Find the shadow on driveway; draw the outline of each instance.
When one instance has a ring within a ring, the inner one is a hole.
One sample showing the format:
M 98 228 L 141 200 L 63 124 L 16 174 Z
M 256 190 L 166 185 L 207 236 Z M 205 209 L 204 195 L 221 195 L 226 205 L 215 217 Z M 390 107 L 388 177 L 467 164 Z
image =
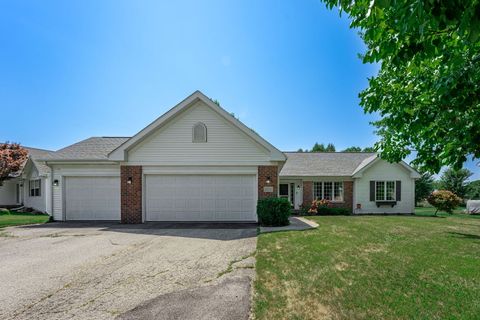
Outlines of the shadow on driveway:
M 39 225 L 19 226 L 16 228 L 43 230 L 53 232 L 57 229 L 62 233 L 70 231 L 78 231 L 84 229 L 122 233 L 152 235 L 178 237 L 195 238 L 230 241 L 233 240 L 254 237 L 257 235 L 257 223 L 177 223 L 151 222 L 140 224 L 122 224 L 118 222 L 90 221 L 79 221 L 77 222 L 53 222 Z

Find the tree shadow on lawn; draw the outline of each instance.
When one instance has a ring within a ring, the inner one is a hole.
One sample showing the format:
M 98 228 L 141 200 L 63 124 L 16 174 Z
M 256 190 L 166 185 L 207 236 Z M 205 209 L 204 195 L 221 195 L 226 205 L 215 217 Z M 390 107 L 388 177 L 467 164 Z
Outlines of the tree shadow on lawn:
M 471 239 L 474 240 L 480 240 L 480 236 L 479 235 L 463 233 L 459 232 L 447 232 L 457 238 Z

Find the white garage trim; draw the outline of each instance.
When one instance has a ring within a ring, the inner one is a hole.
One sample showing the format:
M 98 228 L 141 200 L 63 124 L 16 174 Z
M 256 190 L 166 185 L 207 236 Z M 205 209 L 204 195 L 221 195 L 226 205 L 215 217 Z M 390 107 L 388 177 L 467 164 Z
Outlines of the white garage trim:
M 143 206 L 143 221 L 168 221 L 219 222 L 257 222 L 256 206 L 258 197 L 258 179 L 257 174 L 159 174 L 143 174 L 142 202 Z M 241 192 L 240 196 L 229 194 L 232 190 L 232 184 L 238 183 L 237 190 Z M 191 192 L 191 196 L 182 193 L 183 186 L 187 192 Z M 209 182 L 212 186 L 211 190 L 205 187 Z M 151 193 L 153 189 L 158 193 Z
M 119 221 L 121 217 L 120 210 L 120 197 L 121 193 L 120 186 L 120 177 L 114 176 L 68 176 L 63 178 L 64 214 L 64 220 L 90 220 Z

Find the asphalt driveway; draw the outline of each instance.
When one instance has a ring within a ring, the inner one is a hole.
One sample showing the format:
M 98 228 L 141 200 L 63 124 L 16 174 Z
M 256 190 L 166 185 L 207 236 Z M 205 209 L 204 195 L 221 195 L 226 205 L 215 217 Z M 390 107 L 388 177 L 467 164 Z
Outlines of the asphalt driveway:
M 114 224 L 52 223 L 38 226 L 13 227 L 0 230 L 0 319 L 228 319 L 247 319 L 250 306 L 250 285 L 254 272 L 254 253 L 256 246 L 256 228 L 251 226 L 227 225 L 176 225 L 150 224 L 133 226 Z

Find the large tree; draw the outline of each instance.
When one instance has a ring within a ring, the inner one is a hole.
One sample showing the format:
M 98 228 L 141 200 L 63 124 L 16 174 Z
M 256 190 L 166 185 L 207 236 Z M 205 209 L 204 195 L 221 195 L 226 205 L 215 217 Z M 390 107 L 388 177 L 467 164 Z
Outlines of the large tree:
M 28 151 L 17 143 L 0 143 L 0 186 L 6 180 L 10 178 L 12 173 L 14 173 L 20 170 L 24 164 L 28 157 Z
M 452 168 L 447 168 L 444 172 L 441 177 L 440 182 L 440 188 L 443 189 L 448 190 L 454 193 L 458 196 L 464 198 L 468 190 L 468 185 L 467 181 L 470 176 L 472 176 L 472 172 L 467 169 L 462 168 L 457 170 Z
M 412 152 L 416 151 L 415 163 L 424 170 L 438 173 L 443 166 L 454 166 L 459 169 L 469 156 L 480 158 L 480 1 L 476 0 L 323 0 L 330 9 L 336 6 L 351 17 L 351 27 L 358 30 L 367 47 L 366 52 L 362 56 L 364 63 L 380 63 L 380 72 L 374 77 L 369 79 L 369 87 L 359 94 L 364 112 L 381 114 L 381 120 L 374 122 L 381 140 L 375 145 L 384 159 L 394 162 L 400 161 Z
M 323 143 L 321 144 L 315 143 L 311 151 L 312 152 L 325 152 L 325 147 Z
M 480 180 L 476 180 L 471 182 L 467 185 L 467 189 L 466 198 L 471 199 L 480 200 Z
M 415 205 L 416 205 L 420 202 L 426 200 L 429 195 L 431 194 L 434 189 L 434 181 L 433 177 L 430 173 L 426 172 L 422 173 L 420 178 L 415 181 Z

